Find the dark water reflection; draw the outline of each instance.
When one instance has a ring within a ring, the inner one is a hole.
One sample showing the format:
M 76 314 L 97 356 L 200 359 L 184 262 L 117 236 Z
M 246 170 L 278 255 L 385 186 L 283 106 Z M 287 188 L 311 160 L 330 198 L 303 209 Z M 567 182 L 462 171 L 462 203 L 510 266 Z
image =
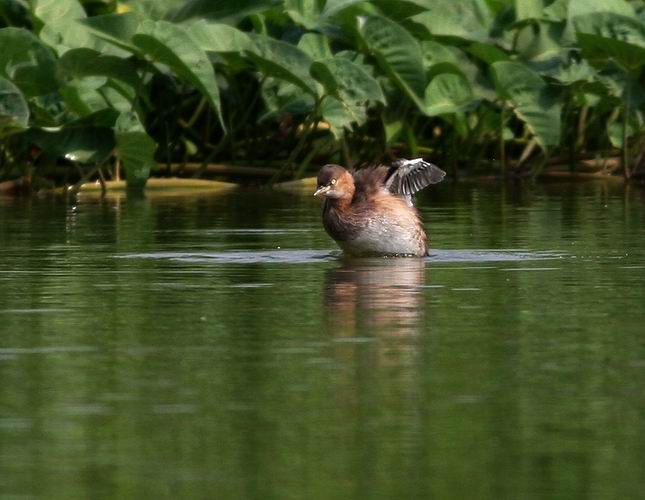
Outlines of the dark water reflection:
M 443 186 L 422 202 L 435 250 L 429 259 L 341 259 L 321 229 L 317 203 L 307 197 L 262 192 L 245 192 L 193 199 L 124 199 L 68 205 L 61 199 L 0 200 L 0 498 L 229 498 L 233 499 L 372 498 L 639 498 L 645 490 L 645 307 L 645 198 L 642 192 L 593 184 L 525 188 Z

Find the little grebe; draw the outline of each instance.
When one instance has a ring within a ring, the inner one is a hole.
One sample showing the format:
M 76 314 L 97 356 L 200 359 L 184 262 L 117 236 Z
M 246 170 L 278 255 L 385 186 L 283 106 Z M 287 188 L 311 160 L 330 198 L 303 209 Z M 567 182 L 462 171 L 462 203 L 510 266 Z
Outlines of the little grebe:
M 418 212 L 414 206 L 412 196 L 427 186 L 441 181 L 446 173 L 436 166 L 421 159 L 409 160 L 397 160 L 390 167 L 384 166 L 371 167 L 355 171 L 349 171 L 338 165 L 329 164 L 322 167 L 317 178 L 317 189 L 313 196 L 321 195 L 325 197 L 323 212 L 323 224 L 326 231 L 348 255 L 427 256 L 427 238 Z

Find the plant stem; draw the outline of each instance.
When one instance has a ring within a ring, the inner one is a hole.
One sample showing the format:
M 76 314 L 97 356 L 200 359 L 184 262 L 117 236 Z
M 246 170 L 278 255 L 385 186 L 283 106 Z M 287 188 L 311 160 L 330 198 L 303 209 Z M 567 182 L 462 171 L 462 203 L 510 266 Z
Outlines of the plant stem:
M 506 115 L 506 108 L 503 102 L 500 117 L 499 143 L 500 167 L 501 165 L 502 175 L 505 176 L 506 174 L 506 151 L 504 137 L 504 130 Z
M 630 101 L 630 84 L 628 80 L 626 87 L 626 94 L 624 106 L 623 126 L 622 133 L 622 158 L 623 172 L 625 179 L 629 179 L 631 177 L 631 173 L 629 165 L 628 138 L 628 131 L 630 107 L 629 103 Z

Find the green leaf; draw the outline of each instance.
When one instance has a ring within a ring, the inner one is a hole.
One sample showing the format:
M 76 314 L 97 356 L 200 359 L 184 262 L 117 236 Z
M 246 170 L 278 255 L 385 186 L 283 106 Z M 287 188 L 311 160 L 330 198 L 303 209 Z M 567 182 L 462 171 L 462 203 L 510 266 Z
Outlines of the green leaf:
M 308 55 L 314 60 L 326 59 L 333 56 L 329 43 L 329 40 L 326 36 L 315 33 L 305 33 L 300 39 L 297 46 L 301 50 Z
M 103 76 L 117 79 L 125 83 L 136 89 L 140 84 L 140 79 L 137 73 L 137 67 L 132 60 L 108 55 L 104 55 L 95 50 L 86 48 L 78 48 L 67 51 L 59 60 L 59 66 L 64 75 L 73 78 L 82 78 L 88 76 Z
M 334 136 L 338 139 L 344 135 L 346 129 L 349 129 L 355 123 L 360 124 L 365 122 L 367 118 L 364 107 L 352 107 L 347 105 L 331 95 L 327 95 L 321 100 L 320 107 L 320 112 L 322 117 L 329 125 Z
M 506 61 L 495 62 L 491 67 L 494 81 L 499 94 L 508 100 L 516 115 L 524 122 L 531 131 L 540 145 L 544 148 L 560 144 L 561 128 L 561 105 L 549 91 L 547 85 L 541 77 L 521 63 Z
M 316 82 L 311 76 L 309 72 L 312 60 L 307 54 L 295 46 L 284 42 L 278 41 L 262 35 L 255 35 L 253 39 L 257 48 L 257 52 L 248 52 L 247 56 L 252 60 L 263 74 L 286 81 L 298 86 L 304 91 L 314 96 L 318 95 Z
M 335 16 L 340 13 L 344 10 L 354 5 L 359 4 L 364 2 L 364 0 L 327 0 L 324 9 L 323 13 L 323 17 L 328 18 Z
M 114 147 L 114 136 L 111 129 L 101 127 L 71 126 L 57 129 L 30 129 L 26 135 L 28 141 L 36 145 L 49 156 L 55 158 L 64 158 L 70 161 L 82 163 L 96 163 L 104 160 L 110 153 Z
M 113 45 L 129 52 L 140 53 L 137 47 L 131 41 L 143 19 L 137 14 L 133 12 L 120 14 L 110 14 L 92 17 L 79 21 L 89 29 L 92 33 Z
M 473 93 L 477 98 L 486 99 L 492 101 L 496 99 L 497 95 L 493 88 L 492 83 L 488 81 L 487 77 L 477 65 L 463 51 L 456 47 L 444 45 L 434 41 L 423 41 L 422 46 L 426 61 L 426 65 L 429 76 L 438 74 L 444 71 L 452 72 L 465 76 Z M 485 46 L 492 48 L 492 46 Z
M 622 116 L 621 119 L 608 122 L 606 126 L 608 136 L 613 147 L 621 149 L 623 146 L 623 129 L 625 124 Z M 643 128 L 642 114 L 638 113 L 631 113 L 627 123 L 626 137 L 629 139 L 641 131 Z
M 568 6 L 568 14 L 569 20 L 582 15 L 593 14 L 612 13 L 629 17 L 635 16 L 634 8 L 625 0 L 570 0 Z
M 222 128 L 226 129 L 221 113 L 219 91 L 213 66 L 205 53 L 181 27 L 164 21 L 156 21 L 146 20 L 139 27 L 138 31 L 132 38 L 132 42 L 145 54 L 155 61 L 167 65 L 175 74 L 201 91 L 217 114 Z
M 505 61 L 510 60 L 510 56 L 505 52 L 494 45 L 476 42 L 470 45 L 467 49 L 468 52 L 479 59 L 490 65 L 498 61 Z
M 1 28 L 0 35 L 0 76 L 11 80 L 28 97 L 44 95 L 55 91 L 59 85 L 56 60 L 51 50 L 47 47 L 33 34 L 23 29 L 11 28 Z
M 266 77 L 262 85 L 262 98 L 268 111 L 257 120 L 261 122 L 269 118 L 276 119 L 285 114 L 296 115 L 306 115 L 313 111 L 315 106 L 315 99 L 311 94 L 303 92 L 298 86 L 280 79 L 270 77 Z
M 544 0 L 515 0 L 515 4 L 516 18 L 519 21 L 527 19 L 538 19 L 542 14 L 545 4 Z
M 107 103 L 98 89 L 106 83 L 107 79 L 103 77 L 90 77 L 82 79 L 70 81 L 60 89 L 60 93 L 63 97 L 68 111 L 72 112 L 80 117 L 88 115 L 107 107 Z
M 78 0 L 31 0 L 33 14 L 38 19 L 45 24 L 58 21 L 62 19 L 79 19 L 87 17 L 84 9 Z
M 311 70 L 313 76 L 322 83 L 328 93 L 334 95 L 342 101 L 354 104 L 364 104 L 368 101 L 386 103 L 385 98 L 377 81 L 362 68 L 350 60 L 333 57 L 312 63 Z
M 542 19 L 547 21 L 556 22 L 562 22 L 567 20 L 568 14 L 568 5 L 570 0 L 555 0 L 552 4 L 544 8 L 542 14 Z
M 254 50 L 254 44 L 247 34 L 233 27 L 223 24 L 200 20 L 186 25 L 186 30 L 192 38 L 202 50 L 215 53 L 230 52 L 238 53 L 247 50 Z
M 154 153 L 156 149 L 156 145 L 152 138 L 147 134 L 143 126 L 135 113 L 122 113 L 118 118 L 115 127 L 115 134 L 117 150 L 117 154 L 121 161 L 126 174 L 126 180 L 129 188 L 140 189 L 144 187 L 151 170 L 155 166 Z
M 591 14 L 587 14 L 574 17 L 572 21 L 576 31 L 576 35 L 585 57 L 593 63 L 601 64 L 614 60 L 630 71 L 645 65 L 645 24 L 636 18 L 605 12 Z
M 335 136 L 339 136 L 339 130 L 344 127 L 348 127 L 352 124 L 361 125 L 366 121 L 367 117 L 366 109 L 370 101 L 385 103 L 385 98 L 377 81 L 360 67 L 349 60 L 340 58 L 330 58 L 315 62 L 311 65 L 311 72 L 314 77 L 323 84 L 328 95 L 335 99 L 326 101 L 322 109 L 323 118 L 331 124 Z M 338 110 L 339 104 L 343 109 Z M 342 127 L 338 126 L 342 123 Z
M 446 73 L 439 74 L 433 78 L 427 88 L 425 94 L 426 112 L 429 116 L 461 112 L 473 101 L 473 93 L 469 83 L 465 76 L 456 72 Z
M 26 101 L 20 89 L 8 80 L 0 77 L 0 136 L 5 129 L 10 128 L 27 128 L 29 120 L 29 109 Z
M 427 11 L 411 18 L 416 22 L 425 27 L 433 36 L 458 38 L 462 40 L 486 42 L 490 39 L 489 32 L 490 28 L 493 24 L 493 18 L 492 13 L 484 0 L 433 0 L 427 3 Z
M 372 16 L 363 20 L 359 26 L 360 33 L 369 52 L 372 53 L 387 76 L 409 97 L 416 103 L 420 110 L 424 110 L 423 98 L 426 85 L 426 78 L 424 73 L 423 56 L 418 42 L 408 31 L 396 23 L 383 17 Z
M 54 49 L 60 55 L 71 49 L 80 47 L 91 48 L 116 55 L 120 55 L 118 49 L 111 47 L 106 47 L 102 41 L 93 36 L 87 26 L 79 22 L 87 17 L 81 3 L 76 0 L 33 0 L 33 7 L 34 16 L 43 26 L 38 33 L 41 40 Z
M 325 4 L 325 0 L 284 0 L 284 7 L 287 13 L 296 23 L 301 25 L 308 29 L 312 29 L 316 27 L 319 21 Z
M 175 21 L 182 21 L 193 18 L 204 18 L 235 24 L 240 20 L 248 15 L 264 11 L 282 4 L 282 0 L 184 0 L 181 7 L 173 14 L 170 17 Z

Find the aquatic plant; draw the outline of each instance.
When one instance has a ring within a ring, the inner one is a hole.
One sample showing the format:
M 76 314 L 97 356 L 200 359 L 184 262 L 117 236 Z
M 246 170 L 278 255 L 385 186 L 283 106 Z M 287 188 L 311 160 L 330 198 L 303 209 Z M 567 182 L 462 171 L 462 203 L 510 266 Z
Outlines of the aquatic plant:
M 4 0 L 0 5 L 0 151 L 0 177 L 23 175 L 60 176 L 60 171 L 83 177 L 117 175 L 121 166 L 131 187 L 141 187 L 160 162 L 169 173 L 178 167 L 200 176 L 211 162 L 263 166 L 282 177 L 300 177 L 326 160 L 355 165 L 388 157 L 421 155 L 445 165 L 455 176 L 462 172 L 538 173 L 549 163 L 567 163 L 574 169 L 580 159 L 604 159 L 620 152 L 620 163 L 605 164 L 629 177 L 638 169 L 645 170 L 644 76 L 645 54 L 645 1 L 625 0 L 295 0 Z

